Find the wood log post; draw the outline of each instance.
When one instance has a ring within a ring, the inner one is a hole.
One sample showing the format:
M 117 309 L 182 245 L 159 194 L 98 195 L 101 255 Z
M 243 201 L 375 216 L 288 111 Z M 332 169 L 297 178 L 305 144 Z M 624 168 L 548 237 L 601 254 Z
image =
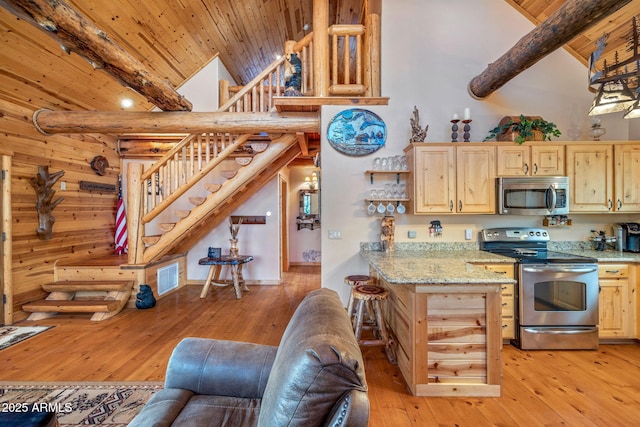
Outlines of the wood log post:
M 58 204 L 64 200 L 64 197 L 60 197 L 55 200 L 53 198 L 56 192 L 52 187 L 65 173 L 63 170 L 50 174 L 48 170 L 48 166 L 38 166 L 38 172 L 36 176 L 29 181 L 34 188 L 37 196 L 36 209 L 38 213 L 39 223 L 37 230 L 38 237 L 42 240 L 51 240 L 53 233 L 52 227 L 55 221 L 52 211 Z
M 219 107 L 227 103 L 227 102 L 230 98 L 230 82 L 227 80 L 220 80 L 219 83 L 219 102 L 218 107 Z
M 329 94 L 329 37 L 328 32 L 329 18 L 328 13 L 329 5 L 329 0 L 313 0 L 313 55 L 314 59 L 313 63 L 314 71 L 314 96 L 319 97 L 327 97 Z
M 320 132 L 320 118 L 318 112 L 305 112 L 277 113 L 269 112 L 240 114 L 225 112 L 147 112 L 125 111 L 61 111 L 39 110 L 34 113 L 33 120 L 34 126 L 44 134 L 64 133 L 186 133 L 190 134 L 212 132 L 248 134 L 261 132 L 272 133 Z
M 126 211 L 128 230 L 128 242 L 129 246 L 128 255 L 128 263 L 134 265 L 143 262 L 144 246 L 142 241 L 143 231 L 142 215 L 143 188 L 142 183 L 143 165 L 139 163 L 129 163 L 127 170 L 127 211 Z
M 469 94 L 477 99 L 485 98 L 497 90 L 513 78 L 593 25 L 628 4 L 632 0 L 568 0 L 537 27 L 522 38 L 508 51 L 494 62 L 489 65 L 486 70 L 471 80 L 468 87 Z
M 380 0 L 366 0 L 365 32 L 365 37 L 363 57 L 364 57 L 364 75 L 365 95 L 369 97 L 381 97 L 381 80 L 380 76 L 381 60 L 381 7 Z
M 181 96 L 169 83 L 154 74 L 142 63 L 127 52 L 103 31 L 63 0 L 0 0 L 0 4 L 15 15 L 43 31 L 61 45 L 66 52 L 74 52 L 84 58 L 96 69 L 101 69 L 147 98 L 151 102 L 163 111 L 190 111 L 193 105 Z

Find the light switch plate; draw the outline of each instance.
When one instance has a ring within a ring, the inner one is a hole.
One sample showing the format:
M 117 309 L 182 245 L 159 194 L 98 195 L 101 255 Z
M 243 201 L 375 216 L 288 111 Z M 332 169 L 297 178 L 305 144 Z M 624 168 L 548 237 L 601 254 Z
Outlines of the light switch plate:
M 472 229 L 465 229 L 465 240 L 471 240 L 472 238 Z
M 416 238 L 417 236 L 417 232 L 414 230 L 409 230 L 408 233 L 408 238 Z

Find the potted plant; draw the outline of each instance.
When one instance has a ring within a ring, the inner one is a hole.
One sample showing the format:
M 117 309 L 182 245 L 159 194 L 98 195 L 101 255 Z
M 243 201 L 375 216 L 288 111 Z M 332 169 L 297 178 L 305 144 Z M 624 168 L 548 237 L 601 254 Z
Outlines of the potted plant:
M 559 137 L 562 134 L 554 123 L 546 121 L 541 116 L 525 116 L 521 114 L 519 117 L 507 116 L 500 121 L 498 126 L 489 131 L 491 133 L 483 141 L 487 141 L 495 138 L 498 141 L 513 141 L 521 145 L 528 140 L 536 140 L 540 141 L 547 140 L 551 140 L 551 136 Z

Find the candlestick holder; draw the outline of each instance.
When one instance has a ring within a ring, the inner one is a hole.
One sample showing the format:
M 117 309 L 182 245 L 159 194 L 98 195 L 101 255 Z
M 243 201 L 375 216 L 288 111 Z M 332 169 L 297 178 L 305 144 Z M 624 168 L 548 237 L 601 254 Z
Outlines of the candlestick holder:
M 457 123 L 461 120 L 455 119 L 453 120 L 451 120 L 452 125 L 451 130 L 452 130 L 451 137 L 452 142 L 457 142 L 458 134 L 458 125 Z
M 465 142 L 469 142 L 470 134 L 470 123 L 473 121 L 470 119 L 466 119 L 468 120 L 463 120 L 464 125 L 463 128 L 463 137 Z

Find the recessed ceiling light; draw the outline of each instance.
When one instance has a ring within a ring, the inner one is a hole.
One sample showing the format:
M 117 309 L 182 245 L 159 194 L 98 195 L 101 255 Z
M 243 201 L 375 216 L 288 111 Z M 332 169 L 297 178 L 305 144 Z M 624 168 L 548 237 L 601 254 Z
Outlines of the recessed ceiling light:
M 124 108 L 131 108 L 134 104 L 133 100 L 129 98 L 123 98 L 120 103 L 121 107 Z

